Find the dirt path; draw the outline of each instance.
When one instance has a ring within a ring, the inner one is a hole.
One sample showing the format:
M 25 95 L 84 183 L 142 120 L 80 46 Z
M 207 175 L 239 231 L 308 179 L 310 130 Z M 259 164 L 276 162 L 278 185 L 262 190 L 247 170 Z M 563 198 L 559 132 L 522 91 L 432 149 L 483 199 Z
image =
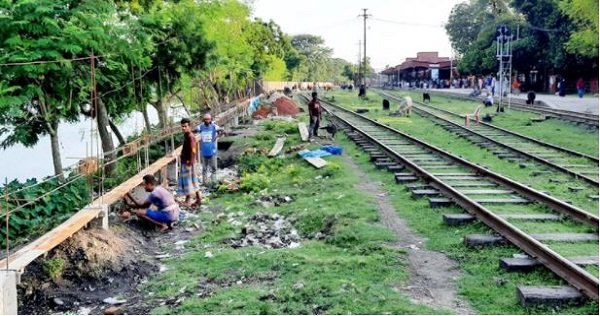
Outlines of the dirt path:
M 344 156 L 346 161 L 354 173 L 364 180 L 357 186 L 362 190 L 371 194 L 377 199 L 379 214 L 384 225 L 394 232 L 398 239 L 393 246 L 407 249 L 410 273 L 408 283 L 394 288 L 400 292 L 407 295 L 413 302 L 437 308 L 449 309 L 459 314 L 476 314 L 466 302 L 458 298 L 456 282 L 460 274 L 456 263 L 442 253 L 422 249 L 425 239 L 411 231 L 406 222 L 398 216 L 385 191 L 380 184 L 369 179 L 368 175 L 359 168 L 350 157 Z

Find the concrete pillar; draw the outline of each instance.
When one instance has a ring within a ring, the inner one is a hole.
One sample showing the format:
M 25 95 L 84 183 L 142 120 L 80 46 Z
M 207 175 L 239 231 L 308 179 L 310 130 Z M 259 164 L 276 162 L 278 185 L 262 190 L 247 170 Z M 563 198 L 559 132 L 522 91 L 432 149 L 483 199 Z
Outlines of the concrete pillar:
M 90 227 L 101 228 L 107 230 L 109 229 L 109 220 L 108 215 L 109 205 L 104 204 L 98 207 L 101 208 L 100 212 L 97 218 L 93 219 L 90 223 Z
M 17 286 L 18 276 L 15 270 L 0 270 L 0 314 L 5 315 L 16 315 L 18 312 L 17 291 L 16 284 Z

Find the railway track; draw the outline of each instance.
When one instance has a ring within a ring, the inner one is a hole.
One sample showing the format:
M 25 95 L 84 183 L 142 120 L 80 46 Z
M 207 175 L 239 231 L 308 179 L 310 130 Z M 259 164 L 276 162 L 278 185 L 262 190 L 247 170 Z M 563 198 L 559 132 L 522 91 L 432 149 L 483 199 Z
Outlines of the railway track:
M 544 115 L 550 118 L 553 118 L 579 124 L 583 124 L 597 128 L 599 127 L 599 116 L 595 114 L 589 114 L 566 110 L 554 109 L 545 107 L 526 105 L 524 100 L 517 99 L 513 99 L 510 104 L 510 107 L 519 110 Z M 446 97 L 457 99 L 472 100 L 479 102 L 482 101 L 476 97 L 472 97 L 465 95 L 459 95 L 432 90 L 431 93 Z M 507 102 L 503 103 L 508 106 Z
M 500 158 L 518 162 L 523 162 L 527 160 L 532 160 L 591 184 L 596 187 L 598 186 L 599 164 L 598 158 L 535 139 L 527 136 L 483 122 L 478 125 L 464 126 L 464 117 L 456 113 L 437 107 L 421 103 L 413 100 L 413 108 L 416 113 L 433 121 L 445 129 L 461 136 L 480 147 L 490 150 Z M 383 91 L 377 91 L 383 96 L 400 102 L 400 98 Z
M 404 133 L 379 123 L 366 117 L 325 101 L 321 101 L 323 107 L 342 128 L 352 140 L 369 153 L 376 166 L 394 172 L 396 181 L 407 186 L 414 196 L 427 197 L 431 207 L 437 207 L 456 204 L 463 208 L 469 214 L 445 214 L 443 220 L 447 223 L 478 219 L 495 231 L 498 235 L 484 236 L 467 236 L 464 241 L 469 245 L 479 245 L 483 242 L 499 243 L 507 241 L 515 245 L 530 256 L 529 260 L 542 264 L 586 296 L 598 301 L 598 278 L 585 270 L 582 266 L 591 263 L 597 265 L 598 252 L 582 254 L 586 259 L 563 256 L 544 243 L 570 240 L 574 242 L 598 242 L 598 217 L 576 207 L 474 164 Z M 581 226 L 594 233 L 574 233 L 552 234 L 535 232 L 528 234 L 522 224 L 531 221 L 553 221 L 560 220 L 564 223 L 569 222 L 568 218 L 578 222 L 570 224 Z M 531 289 L 526 287 L 518 287 L 521 297 Z

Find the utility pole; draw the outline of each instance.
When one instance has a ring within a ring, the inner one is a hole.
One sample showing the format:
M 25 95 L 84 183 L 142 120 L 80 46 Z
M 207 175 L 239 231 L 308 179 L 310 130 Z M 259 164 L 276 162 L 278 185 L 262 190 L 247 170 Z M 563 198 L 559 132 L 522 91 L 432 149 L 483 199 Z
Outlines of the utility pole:
M 368 8 L 363 8 L 363 14 L 359 15 L 359 17 L 363 17 L 363 77 L 362 75 L 363 81 L 361 83 L 365 84 L 365 88 L 366 86 L 367 63 L 366 45 L 367 47 L 366 28 L 366 22 L 368 17 L 372 15 L 368 14 L 367 13 Z
M 360 86 L 360 85 L 362 81 L 362 66 L 361 43 L 362 43 L 359 39 L 358 44 L 358 64 L 357 62 L 358 68 L 357 79 L 354 83 L 355 86 Z

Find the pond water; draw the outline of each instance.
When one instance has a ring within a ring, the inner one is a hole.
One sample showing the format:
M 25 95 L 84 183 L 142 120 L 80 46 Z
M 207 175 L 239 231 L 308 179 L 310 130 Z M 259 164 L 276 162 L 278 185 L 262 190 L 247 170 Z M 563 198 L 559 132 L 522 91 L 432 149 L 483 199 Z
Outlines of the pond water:
M 4 150 L 0 149 L 0 187 L 2 187 L 6 178 L 10 181 L 17 179 L 21 181 L 32 178 L 40 178 L 54 174 L 51 151 L 50 136 L 45 136 L 34 146 L 28 148 L 19 144 L 15 145 Z M 81 121 L 74 123 L 64 123 L 60 125 L 58 131 L 63 168 L 76 164 L 79 159 L 86 157 L 86 153 L 90 154 L 90 140 L 91 119 L 82 117 Z M 124 137 L 126 137 L 142 131 L 144 127 L 144 120 L 141 112 L 133 112 L 118 125 L 120 130 Z M 148 106 L 148 110 L 149 118 L 152 124 L 158 123 L 158 116 L 156 111 L 152 106 Z M 98 137 L 96 136 L 94 140 L 93 151 L 95 156 L 97 148 Z M 113 135 L 114 145 L 118 145 L 117 138 Z

